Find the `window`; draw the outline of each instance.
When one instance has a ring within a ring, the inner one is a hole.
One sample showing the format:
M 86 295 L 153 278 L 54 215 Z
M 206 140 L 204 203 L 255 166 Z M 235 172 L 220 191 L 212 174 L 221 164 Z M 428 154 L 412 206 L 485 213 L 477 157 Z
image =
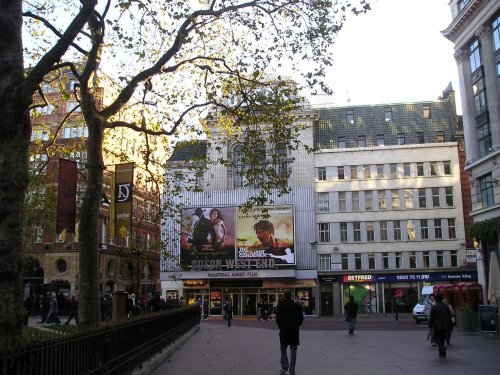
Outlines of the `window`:
M 319 238 L 320 242 L 330 242 L 330 223 L 319 223 Z
M 321 192 L 317 194 L 317 199 L 318 211 L 323 212 L 327 212 L 330 210 L 329 205 L 329 193 L 327 192 Z
M 418 191 L 419 206 L 420 208 L 424 208 L 427 206 L 426 201 L 426 189 L 424 188 L 419 188 Z
M 340 242 L 344 243 L 348 242 L 348 226 L 346 222 L 340 222 Z
M 382 164 L 378 164 L 376 165 L 377 171 L 377 178 L 383 178 L 385 177 L 384 172 L 384 165 Z
M 389 269 L 389 254 L 387 252 L 383 252 L 382 255 L 382 261 L 383 269 Z
M 424 144 L 425 142 L 424 137 L 424 133 L 422 132 L 418 132 L 416 133 L 417 139 L 417 143 L 420 144 Z
M 449 161 L 444 161 L 443 164 L 443 169 L 444 175 L 451 175 L 451 162 Z
M 49 129 L 41 128 L 34 128 L 32 131 L 31 137 L 31 141 L 37 141 L 35 140 L 44 141 L 48 141 L 49 139 L 50 132 Z
M 407 239 L 412 241 L 416 239 L 415 228 L 414 221 L 412 220 L 407 220 L 406 227 L 407 235 Z
M 339 211 L 343 212 L 347 210 L 346 201 L 346 192 L 338 192 L 339 206 Z
M 357 166 L 351 166 L 350 168 L 351 176 L 351 180 L 355 180 L 358 179 L 358 171 Z
M 437 142 L 440 143 L 445 142 L 445 136 L 444 131 L 437 131 L 437 135 L 436 133 L 437 138 Z
M 397 241 L 401 241 L 401 225 L 400 221 L 393 221 L 393 228 L 394 240 Z
M 415 252 L 409 252 L 409 264 L 411 269 L 417 268 L 416 267 L 416 256 Z
M 404 177 L 411 177 L 411 167 L 410 163 L 404 163 L 403 166 L 403 173 Z
M 391 162 L 390 167 L 391 178 L 397 178 L 398 176 L 398 171 L 397 164 Z
M 387 241 L 388 239 L 387 222 L 388 221 L 380 221 L 379 226 L 380 224 L 380 240 L 383 241 Z
M 399 133 L 397 136 L 397 139 L 398 145 L 404 145 L 405 143 L 405 135 L 403 133 Z
M 281 143 L 276 145 L 275 149 L 275 153 L 273 156 L 274 169 L 276 173 L 283 181 L 287 181 L 288 177 L 289 170 L 288 166 L 287 149 L 284 144 Z
M 458 267 L 458 254 L 457 250 L 453 250 L 451 251 L 450 252 L 450 257 L 451 267 Z
M 359 192 L 353 192 L 351 193 L 352 199 L 352 211 L 359 211 L 360 207 L 359 206 Z
M 319 254 L 319 266 L 320 270 L 330 270 L 331 268 L 331 254 Z
M 478 39 L 475 39 L 469 46 L 469 56 L 471 68 L 471 72 L 473 72 L 477 70 L 481 65 L 480 47 Z
M 456 239 L 456 232 L 455 219 L 453 218 L 448 218 L 447 223 L 448 221 L 448 238 L 451 239 Z
M 491 147 L 492 143 L 491 138 L 490 127 L 488 123 L 486 123 L 485 125 L 479 126 L 477 131 L 478 135 L 478 139 L 480 156 L 484 156 L 490 152 Z
M 442 239 L 442 228 L 441 219 L 434 219 L 434 238 L 437 239 Z
M 365 191 L 364 195 L 365 197 L 365 210 L 369 211 L 373 210 L 373 197 L 372 199 L 373 194 L 372 191 Z
M 81 108 L 78 102 L 73 100 L 71 100 L 67 102 L 67 112 L 69 112 L 73 110 L 74 109 L 73 113 L 74 112 L 81 112 Z
M 430 268 L 430 255 L 429 251 L 424 251 L 423 254 L 423 264 L 424 268 Z
M 384 136 L 383 134 L 378 134 L 377 137 L 377 146 L 383 146 L 385 145 L 385 141 Z
M 432 197 L 433 207 L 440 207 L 440 197 L 439 190 L 441 190 L 437 187 L 432 187 L 434 188 L 431 188 L 432 193 Z
M 29 168 L 33 171 L 37 173 L 44 174 L 46 173 L 48 160 L 48 155 L 46 154 L 36 154 L 30 156 Z
M 338 168 L 337 166 L 338 178 L 340 180 L 344 180 L 345 178 L 344 168 L 343 166 L 339 166 Z
M 374 226 L 374 222 L 366 222 L 367 240 L 369 242 L 373 242 L 375 239 L 375 233 Z
M 362 268 L 361 258 L 361 254 L 355 254 L 354 258 L 355 260 L 355 270 L 361 270 Z
M 359 135 L 358 138 L 358 147 L 366 147 L 366 137 L 363 135 Z
M 413 189 L 406 189 L 404 190 L 405 198 L 405 208 L 408 209 L 412 209 L 413 207 Z
M 73 124 L 74 125 L 69 125 L 63 128 L 62 137 L 66 139 L 75 138 L 87 138 L 88 136 L 88 129 L 86 126 Z
M 393 117 L 392 119 L 392 108 L 385 108 L 385 121 L 387 122 L 392 121 Z
M 426 240 L 429 239 L 429 235 L 428 220 L 426 219 L 422 219 L 420 220 L 421 238 L 422 240 Z
M 481 196 L 482 207 L 486 207 L 494 204 L 494 197 L 493 182 L 491 174 L 488 174 L 478 179 Z
M 342 254 L 341 257 L 342 266 L 342 270 L 348 270 L 348 254 Z
M 423 118 L 426 119 L 430 119 L 431 117 L 431 109 L 430 105 L 423 105 Z
M 397 269 L 401 269 L 402 267 L 402 253 L 400 252 L 396 252 L 395 255 L 396 267 Z
M 61 274 L 65 273 L 67 269 L 67 264 L 65 260 L 63 259 L 59 259 L 56 264 L 57 270 L 58 273 Z
M 361 227 L 360 222 L 354 222 L 353 225 L 353 241 L 356 242 L 360 242 L 361 240 Z
M 420 162 L 418 163 L 417 164 L 417 176 L 424 176 L 424 163 Z
M 37 107 L 32 110 L 32 114 L 33 116 L 40 115 L 50 115 L 54 113 L 56 109 L 54 105 L 50 104 L 39 107 Z
M 346 148 L 346 142 L 345 137 L 341 136 L 343 137 L 338 137 L 338 141 L 337 139 L 338 144 L 338 148 Z
M 438 167 L 437 162 L 430 162 L 430 172 L 431 176 L 437 176 L 438 174 Z
M 318 169 L 318 180 L 322 181 L 326 181 L 326 168 L 322 167 L 321 167 L 319 168 Z
M 436 253 L 437 267 L 440 268 L 444 267 L 444 252 L 442 251 L 437 251 Z
M 354 117 L 353 110 L 347 110 L 346 113 L 346 119 L 347 123 L 353 124 L 354 122 Z
M 500 15 L 495 19 L 494 19 L 491 26 L 492 28 L 492 33 L 494 45 L 494 50 L 496 51 L 500 50 Z
M 32 231 L 32 242 L 35 243 L 41 243 L 43 239 L 43 232 L 42 227 L 34 225 Z
M 236 145 L 233 150 L 233 166 L 234 170 L 233 179 L 234 188 L 239 188 L 243 187 L 244 170 L 243 159 L 243 145 Z
M 379 190 L 378 192 L 379 210 L 385 210 L 387 207 L 385 194 L 385 190 Z
M 446 202 L 446 206 L 448 207 L 452 207 L 454 206 L 453 191 L 453 187 L 445 187 Z
M 372 270 L 375 269 L 375 254 L 373 253 L 368 253 L 368 268 Z
M 399 191 L 397 190 L 391 190 L 391 201 L 392 209 L 399 209 L 400 207 L 399 195 Z
M 364 178 L 366 179 L 370 179 L 371 177 L 371 169 L 370 165 L 364 165 L 363 168 Z

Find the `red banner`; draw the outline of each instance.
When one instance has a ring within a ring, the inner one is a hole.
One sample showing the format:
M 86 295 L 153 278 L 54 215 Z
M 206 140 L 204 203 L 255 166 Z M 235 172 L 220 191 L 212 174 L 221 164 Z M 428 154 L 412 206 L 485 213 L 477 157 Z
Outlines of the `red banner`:
M 70 233 L 75 234 L 76 202 L 77 174 L 77 164 L 76 162 L 60 158 L 59 163 L 58 193 L 57 208 L 56 231 L 58 235 L 65 230 Z

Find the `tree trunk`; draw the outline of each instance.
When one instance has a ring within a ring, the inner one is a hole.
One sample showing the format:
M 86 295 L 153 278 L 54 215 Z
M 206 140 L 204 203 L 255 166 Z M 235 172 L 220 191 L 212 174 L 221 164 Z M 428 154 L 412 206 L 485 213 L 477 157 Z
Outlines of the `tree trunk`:
M 2 293 L 2 301 L 0 305 L 0 339 L 19 338 L 22 332 L 24 309 L 22 303 L 23 234 L 22 229 L 22 217 L 24 198 L 28 180 L 28 152 L 31 130 L 31 126 L 28 108 L 32 98 L 20 89 L 24 76 L 21 34 L 22 17 L 21 12 L 21 0 L 7 1 L 0 0 L 0 70 L 0 252 L 0 286 Z
M 89 135 L 87 141 L 87 163 L 86 167 L 87 173 L 86 189 L 80 211 L 79 230 L 80 258 L 79 264 L 80 280 L 80 288 L 79 297 L 80 301 L 85 302 L 79 304 L 79 316 L 81 324 L 97 324 L 101 321 L 100 316 L 99 281 L 99 241 L 97 229 L 98 225 L 99 208 L 102 196 L 103 168 L 102 150 L 103 136 L 103 129 L 99 119 L 93 118 L 86 118 L 86 122 L 89 130 Z

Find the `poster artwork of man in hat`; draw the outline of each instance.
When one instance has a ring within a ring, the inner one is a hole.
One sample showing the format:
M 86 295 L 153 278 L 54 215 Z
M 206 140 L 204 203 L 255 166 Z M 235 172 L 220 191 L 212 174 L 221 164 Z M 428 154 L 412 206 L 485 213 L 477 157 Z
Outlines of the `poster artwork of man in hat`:
M 205 210 L 199 207 L 195 209 L 194 213 L 199 219 L 194 223 L 192 237 L 188 242 L 192 243 L 192 244 L 196 251 L 202 250 L 205 245 L 211 244 L 213 245 L 216 240 L 216 234 L 211 220 L 205 217 L 203 213 Z

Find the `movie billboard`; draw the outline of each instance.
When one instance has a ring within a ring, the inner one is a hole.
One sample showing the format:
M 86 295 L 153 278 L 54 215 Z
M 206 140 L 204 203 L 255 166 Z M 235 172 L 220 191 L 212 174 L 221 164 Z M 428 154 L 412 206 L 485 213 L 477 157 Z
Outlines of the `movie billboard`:
M 182 266 L 193 269 L 223 269 L 246 268 L 262 268 L 295 264 L 294 237 L 294 218 L 292 205 L 257 207 L 247 212 L 240 207 L 197 207 L 184 209 L 182 215 L 180 245 L 180 261 Z

